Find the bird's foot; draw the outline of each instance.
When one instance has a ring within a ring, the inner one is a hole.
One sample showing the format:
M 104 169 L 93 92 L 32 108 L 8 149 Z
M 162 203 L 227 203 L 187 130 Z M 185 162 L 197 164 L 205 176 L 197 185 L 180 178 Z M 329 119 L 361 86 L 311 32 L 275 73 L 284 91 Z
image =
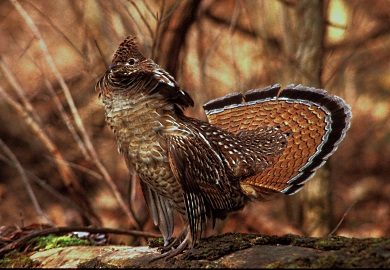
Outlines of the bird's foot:
M 179 245 L 175 248 L 173 247 L 182 237 L 183 231 L 179 237 L 178 237 L 168 245 L 164 247 L 163 247 L 159 249 L 163 252 L 162 254 L 157 256 L 150 261 L 151 262 L 164 258 L 166 260 L 168 260 L 182 253 L 189 244 L 190 234 L 191 233 L 187 233 L 186 236 L 183 241 L 181 241 Z

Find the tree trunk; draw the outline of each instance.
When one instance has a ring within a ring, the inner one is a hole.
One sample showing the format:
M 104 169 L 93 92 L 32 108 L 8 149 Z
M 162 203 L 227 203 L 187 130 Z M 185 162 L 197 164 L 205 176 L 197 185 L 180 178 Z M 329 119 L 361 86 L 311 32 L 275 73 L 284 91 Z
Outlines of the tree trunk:
M 295 6 L 297 41 L 295 55 L 295 77 L 293 82 L 322 89 L 322 84 L 321 80 L 325 29 L 326 23 L 325 14 L 325 4 L 323 0 L 299 0 Z M 305 184 L 305 186 L 295 200 L 301 207 L 295 207 L 297 204 L 293 204 L 295 209 L 298 209 L 303 212 L 294 215 L 300 219 L 298 223 L 306 235 L 317 236 L 323 236 L 329 233 L 332 225 L 331 192 L 331 183 L 329 177 L 329 166 L 325 166 L 318 170 L 314 178 Z

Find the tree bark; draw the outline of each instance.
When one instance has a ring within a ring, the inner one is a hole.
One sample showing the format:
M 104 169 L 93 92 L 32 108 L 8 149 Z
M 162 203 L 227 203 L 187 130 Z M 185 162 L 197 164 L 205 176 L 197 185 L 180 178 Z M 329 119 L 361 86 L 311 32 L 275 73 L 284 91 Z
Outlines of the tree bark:
M 296 11 L 298 44 L 295 57 L 299 68 L 297 69 L 295 82 L 305 85 L 322 88 L 322 83 L 321 78 L 322 72 L 325 31 L 326 20 L 325 19 L 325 4 L 323 0 L 301 0 L 297 2 Z M 332 225 L 331 196 L 331 182 L 329 178 L 329 166 L 325 166 L 316 173 L 315 177 L 306 184 L 300 195 L 302 203 L 302 229 L 305 234 L 313 236 L 323 236 L 329 233 Z

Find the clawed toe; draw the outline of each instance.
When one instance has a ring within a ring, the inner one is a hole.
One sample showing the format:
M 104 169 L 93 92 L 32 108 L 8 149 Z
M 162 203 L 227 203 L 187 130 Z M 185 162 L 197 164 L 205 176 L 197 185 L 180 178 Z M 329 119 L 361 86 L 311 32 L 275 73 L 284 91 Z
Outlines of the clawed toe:
M 166 246 L 160 248 L 158 249 L 165 253 L 161 253 L 163 254 L 157 256 L 150 261 L 151 262 L 164 258 L 166 260 L 168 260 L 183 252 L 186 247 L 187 247 L 189 243 L 190 235 L 191 234 L 187 233 L 185 238 L 176 248 L 172 247 L 178 242 L 182 235 L 181 235 L 178 237 L 176 239 Z

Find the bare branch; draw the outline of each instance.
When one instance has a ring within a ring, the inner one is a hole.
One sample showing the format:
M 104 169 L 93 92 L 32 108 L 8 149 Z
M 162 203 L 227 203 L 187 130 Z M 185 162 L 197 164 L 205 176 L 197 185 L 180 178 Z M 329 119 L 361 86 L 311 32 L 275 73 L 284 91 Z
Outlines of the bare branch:
M 343 215 L 339 222 L 336 226 L 328 235 L 328 237 L 330 237 L 334 235 L 337 231 L 341 225 L 345 218 L 349 212 L 353 207 L 356 204 L 357 200 L 355 200 L 348 208 Z
M 17 94 L 18 96 L 21 100 L 22 101 L 25 108 L 31 115 L 34 119 L 40 126 L 42 125 L 42 121 L 41 119 L 34 109 L 30 102 L 27 98 L 21 86 L 13 75 L 10 71 L 6 64 L 5 64 L 1 58 L 0 59 L 0 65 L 1 69 L 5 76 L 5 77 Z
M 84 144 L 82 142 L 73 125 L 71 120 L 66 113 L 65 110 L 57 96 L 50 81 L 46 78 L 44 80 L 47 88 L 49 91 L 63 120 L 72 136 L 76 142 L 85 159 L 90 160 L 91 158 L 88 153 L 86 149 Z
M 91 223 L 96 224 L 100 224 L 100 222 L 90 207 L 89 203 L 86 200 L 86 196 L 81 196 L 83 193 L 81 188 L 72 170 L 67 166 L 63 164 L 67 163 L 60 161 L 65 161 L 61 153 L 56 146 L 36 121 L 22 106 L 10 97 L 4 90 L 0 85 L 0 96 L 13 107 L 13 108 L 25 121 L 30 127 L 34 133 L 48 150 L 57 162 L 56 161 L 57 168 L 66 186 L 70 192 L 73 196 L 73 199 L 79 203 L 83 210 L 78 212 Z
M 75 122 L 81 134 L 85 144 L 95 164 L 102 174 L 106 182 L 109 186 L 114 194 L 115 197 L 121 207 L 128 217 L 131 223 L 135 224 L 136 228 L 140 228 L 130 211 L 123 199 L 120 193 L 118 188 L 112 180 L 106 169 L 100 161 L 94 148 L 86 131 L 81 118 L 75 105 L 69 89 L 63 78 L 60 73 L 55 63 L 48 50 L 45 42 L 39 30 L 35 24 L 32 19 L 27 13 L 23 7 L 15 0 L 10 0 L 20 14 L 24 19 L 31 30 L 34 34 L 37 39 L 46 60 L 53 73 L 58 81 L 65 96 L 71 111 Z
M 130 3 L 133 5 L 141 19 L 147 28 L 151 36 L 153 37 L 153 31 L 149 23 L 143 15 L 143 14 L 138 7 L 134 1 L 130 0 Z M 136 21 L 134 19 L 134 21 L 136 25 Z
M 44 212 L 40 206 L 38 201 L 30 184 L 24 169 L 17 158 L 16 157 L 13 153 L 1 139 L 0 140 L 0 147 L 10 159 L 14 165 L 20 176 L 22 181 L 33 204 L 38 214 L 47 222 L 51 224 L 53 224 L 53 222 Z

